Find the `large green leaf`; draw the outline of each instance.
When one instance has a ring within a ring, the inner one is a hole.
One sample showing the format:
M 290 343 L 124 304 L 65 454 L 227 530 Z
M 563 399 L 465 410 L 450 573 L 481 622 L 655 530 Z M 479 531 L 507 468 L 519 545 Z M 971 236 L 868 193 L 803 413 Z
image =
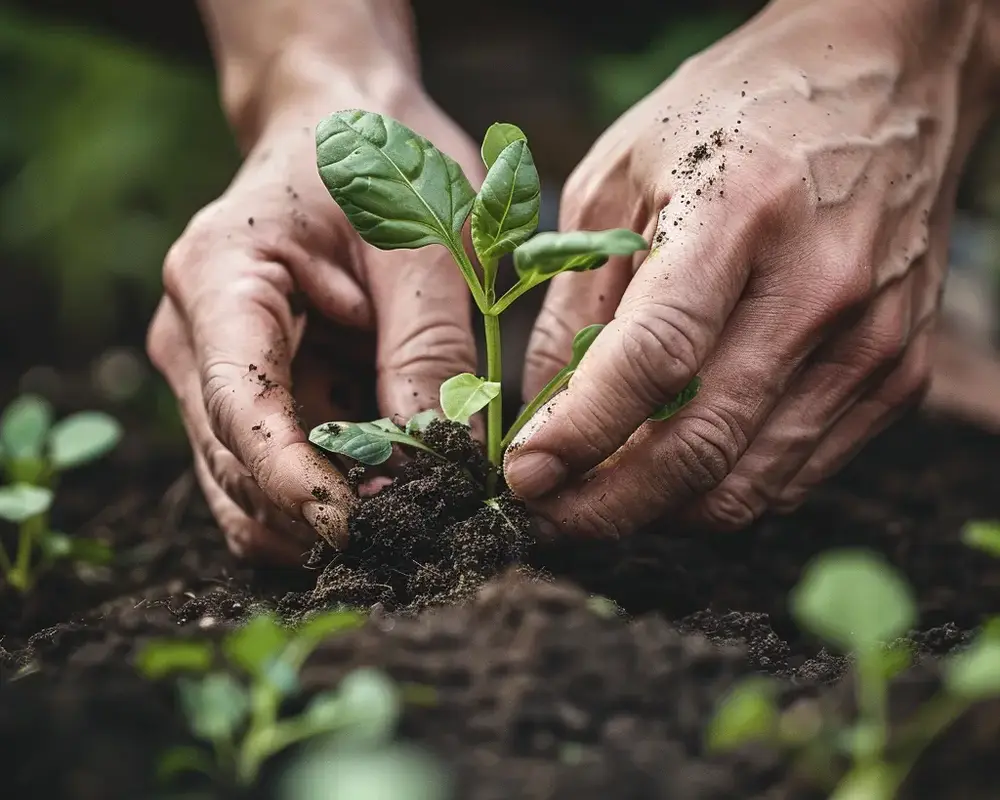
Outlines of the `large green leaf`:
M 879 555 L 863 550 L 842 550 L 821 554 L 807 567 L 801 580 L 790 595 L 791 610 L 800 625 L 844 652 L 869 653 L 905 634 L 917 619 L 916 604 L 911 591 L 903 576 Z
M 85 411 L 68 416 L 55 424 L 49 434 L 49 452 L 52 465 L 59 470 L 66 470 L 97 459 L 109 452 L 120 442 L 123 434 L 121 425 L 111 416 L 102 412 L 92 411 Z
M 21 483 L 0 487 L 0 518 L 15 523 L 20 523 L 45 512 L 50 508 L 53 498 L 53 492 L 47 488 Z
M 38 458 L 42 455 L 46 438 L 53 421 L 53 410 L 47 400 L 35 395 L 24 395 L 17 398 L 6 407 L 0 419 L 0 449 L 5 460 L 11 460 Z
M 510 123 L 495 123 L 489 127 L 484 137 L 481 149 L 481 155 L 485 165 L 488 169 L 492 167 L 502 152 L 513 142 L 526 140 L 526 136 L 520 128 Z
M 373 466 L 381 464 L 388 460 L 392 453 L 393 444 L 405 445 L 433 452 L 420 441 L 402 430 L 389 419 L 384 419 L 371 422 L 330 422 L 319 425 L 310 432 L 309 441 L 327 451 L 348 457 L 365 465 Z
M 540 203 L 540 181 L 531 153 L 524 138 L 511 143 L 503 150 L 490 168 L 473 205 L 471 227 L 473 243 L 480 262 L 485 266 L 505 255 L 528 240 L 538 226 Z
M 392 118 L 361 110 L 352 109 L 334 113 L 319 124 L 316 133 L 318 169 L 323 182 L 350 222 L 366 242 L 381 249 L 406 249 L 441 243 L 453 250 L 461 247 L 460 233 L 475 198 L 475 192 L 458 164 L 429 141 Z
M 470 373 L 462 373 L 446 380 L 440 387 L 440 404 L 445 415 L 449 420 L 463 424 L 469 424 L 471 417 L 484 408 L 500 394 L 501 386 L 500 382 L 491 382 Z
M 514 262 L 517 273 L 522 281 L 540 282 L 545 279 L 565 271 L 586 271 L 601 267 L 611 256 L 626 256 L 648 248 L 648 244 L 642 236 L 626 228 L 601 231 L 545 232 L 534 237 L 514 250 Z

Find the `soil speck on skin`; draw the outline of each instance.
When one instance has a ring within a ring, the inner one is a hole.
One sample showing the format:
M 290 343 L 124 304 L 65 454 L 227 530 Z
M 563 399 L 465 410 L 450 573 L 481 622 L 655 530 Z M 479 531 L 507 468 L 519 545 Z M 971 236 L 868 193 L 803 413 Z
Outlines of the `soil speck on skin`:
M 328 502 L 333 498 L 328 488 L 318 486 L 314 486 L 311 490 L 312 497 L 321 502 Z
M 248 225 L 252 227 L 255 223 L 254 217 L 249 217 L 248 220 Z

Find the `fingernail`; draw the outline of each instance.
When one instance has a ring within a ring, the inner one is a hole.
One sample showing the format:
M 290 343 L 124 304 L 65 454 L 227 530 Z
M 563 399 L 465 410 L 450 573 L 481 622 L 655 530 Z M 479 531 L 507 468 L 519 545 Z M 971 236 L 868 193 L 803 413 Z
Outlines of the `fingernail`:
M 533 521 L 537 534 L 538 538 L 542 540 L 554 540 L 558 535 L 558 530 L 554 524 L 548 520 L 540 517 L 535 517 Z
M 506 467 L 506 478 L 513 492 L 523 499 L 529 500 L 537 498 L 550 492 L 562 484 L 568 474 L 565 465 L 554 456 L 543 452 L 530 452 L 522 455 L 512 455 Z
M 347 532 L 348 528 L 346 512 L 338 507 L 318 502 L 308 502 L 302 506 L 302 514 L 305 520 L 315 529 L 318 534 L 332 546 L 336 548 L 342 548 L 346 543 Z

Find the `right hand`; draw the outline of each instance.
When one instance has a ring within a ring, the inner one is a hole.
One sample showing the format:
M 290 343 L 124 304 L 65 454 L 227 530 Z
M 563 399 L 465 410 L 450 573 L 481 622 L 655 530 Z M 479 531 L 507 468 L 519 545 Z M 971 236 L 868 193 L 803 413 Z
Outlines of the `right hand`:
M 344 107 L 358 107 L 389 114 L 424 135 L 459 162 L 474 182 L 483 176 L 477 148 L 416 85 L 399 92 L 393 108 L 364 97 L 318 98 L 270 120 L 229 189 L 195 216 L 167 256 L 163 270 L 165 291 L 148 334 L 148 353 L 175 393 L 194 453 L 196 473 L 207 500 L 234 553 L 261 561 L 297 563 L 319 534 L 331 542 L 343 542 L 354 499 L 343 477 L 308 442 L 305 427 L 363 410 L 344 408 L 345 398 L 331 396 L 340 372 L 364 359 L 374 331 L 378 342 L 361 375 L 375 374 L 380 415 L 408 415 L 437 404 L 438 386 L 449 376 L 474 369 L 475 355 L 467 288 L 444 248 L 384 252 L 365 246 L 321 184 L 316 165 L 314 129 L 321 116 Z M 305 338 L 329 332 L 330 322 L 341 328 L 340 339 L 326 337 L 328 351 L 308 374 L 312 384 L 292 386 L 292 362 Z M 291 300 L 302 296 L 315 315 L 303 314 Z

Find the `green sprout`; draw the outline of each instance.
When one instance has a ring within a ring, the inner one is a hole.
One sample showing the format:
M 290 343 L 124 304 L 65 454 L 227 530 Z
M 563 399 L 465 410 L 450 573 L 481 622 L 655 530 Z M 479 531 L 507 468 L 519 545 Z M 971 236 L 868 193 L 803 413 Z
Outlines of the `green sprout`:
M 524 133 L 515 125 L 497 122 L 487 130 L 480 153 L 488 172 L 481 189 L 476 192 L 458 164 L 429 141 L 393 119 L 363 110 L 345 110 L 333 114 L 320 123 L 316 130 L 318 171 L 328 190 L 364 241 L 382 250 L 413 249 L 437 244 L 449 250 L 484 321 L 486 354 L 486 377 L 465 373 L 451 377 L 440 387 L 440 406 L 447 419 L 467 425 L 472 416 L 486 408 L 486 455 L 494 468 L 488 488 L 490 495 L 506 448 L 533 414 L 567 384 L 603 326 L 592 324 L 574 337 L 571 362 L 526 406 L 505 435 L 502 426 L 500 315 L 519 297 L 561 273 L 596 270 L 613 257 L 631 257 L 649 246 L 643 237 L 628 229 L 536 234 L 540 204 L 540 180 Z M 386 462 L 395 444 L 429 450 L 419 434 L 431 418 L 424 411 L 417 422 L 400 426 L 388 418 L 369 423 L 332 422 L 317 426 L 309 439 L 321 448 L 372 466 Z M 654 421 L 667 419 L 695 396 L 700 385 L 697 376 L 677 397 L 650 417 Z M 511 254 L 518 281 L 499 298 L 495 287 L 500 259 Z M 463 228 L 471 216 L 471 241 L 478 269 L 463 242 Z
M 763 742 L 798 753 L 820 778 L 828 778 L 832 784 L 831 800 L 893 800 L 924 749 L 977 701 L 1000 695 L 1000 620 L 987 623 L 973 644 L 945 661 L 943 689 L 919 708 L 890 736 L 888 693 L 891 680 L 911 665 L 912 650 L 901 639 L 917 621 L 917 604 L 904 577 L 878 555 L 862 550 L 842 550 L 823 554 L 811 563 L 790 596 L 792 612 L 800 626 L 855 660 L 857 713 L 855 721 L 847 723 L 831 710 L 818 711 L 802 706 L 781 710 L 778 702 L 779 686 L 767 677 L 755 676 L 737 684 L 722 701 L 706 733 L 709 750 L 729 750 L 751 742 Z M 849 766 L 838 780 L 835 765 L 845 756 Z
M 157 680 L 181 672 L 178 684 L 181 706 L 194 736 L 208 744 L 210 748 L 180 747 L 167 751 L 160 762 L 159 777 L 164 781 L 182 772 L 200 772 L 244 787 L 252 784 L 269 758 L 293 745 L 334 733 L 339 741 L 365 745 L 385 743 L 393 734 L 402 699 L 395 684 L 376 670 L 360 669 L 346 675 L 337 689 L 314 695 L 298 715 L 281 717 L 283 703 L 299 693 L 298 673 L 308 657 L 325 638 L 362 625 L 366 615 L 354 610 L 335 610 L 319 614 L 291 630 L 271 615 L 262 613 L 228 634 L 220 645 L 225 667 L 214 669 L 219 654 L 214 643 L 203 640 L 159 640 L 148 643 L 138 654 L 137 667 L 146 677 Z
M 8 584 L 20 592 L 29 591 L 41 570 L 60 560 L 82 563 L 106 563 L 112 556 L 106 544 L 97 540 L 71 536 L 52 530 L 49 525 L 49 516 L 59 475 L 65 471 L 98 459 L 114 448 L 121 439 L 122 431 L 118 421 L 106 414 L 94 411 L 78 412 L 56 422 L 51 405 L 41 397 L 24 395 L 11 402 L 0 416 L 0 461 L 7 483 L 0 488 L 0 518 L 18 526 L 18 543 L 13 559 L 0 543 L 0 566 Z M 36 550 L 41 556 L 33 563 Z

